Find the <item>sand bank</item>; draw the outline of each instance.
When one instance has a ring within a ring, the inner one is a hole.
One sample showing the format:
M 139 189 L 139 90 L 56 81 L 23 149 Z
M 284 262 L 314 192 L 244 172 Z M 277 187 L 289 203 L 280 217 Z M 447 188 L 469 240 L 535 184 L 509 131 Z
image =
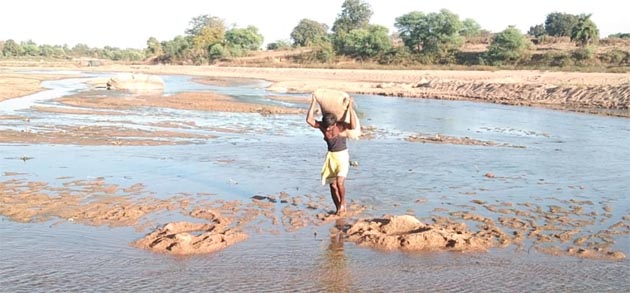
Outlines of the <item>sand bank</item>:
M 160 253 L 179 254 L 194 254 L 211 252 L 245 240 L 250 232 L 278 234 L 280 229 L 288 233 L 341 220 L 349 224 L 338 227 L 338 233 L 344 239 L 362 246 L 383 250 L 426 251 L 485 251 L 491 248 L 513 246 L 520 250 L 534 249 L 552 255 L 611 260 L 626 259 L 625 253 L 613 249 L 617 238 L 630 236 L 630 215 L 613 221 L 613 208 L 605 201 L 598 203 L 575 199 L 558 201 L 557 205 L 542 205 L 532 202 L 514 203 L 510 202 L 490 203 L 475 199 L 468 205 L 437 210 L 422 218 L 411 215 L 387 216 L 366 218 L 364 212 L 373 208 L 350 201 L 345 217 L 334 216 L 329 198 L 323 195 L 292 195 L 285 193 L 252 196 L 249 202 L 217 199 L 210 194 L 195 194 L 179 193 L 164 199 L 156 199 L 143 183 L 136 183 L 126 186 L 108 183 L 106 179 L 78 180 L 71 178 L 58 178 L 58 183 L 54 185 L 44 182 L 29 181 L 21 178 L 29 174 L 3 173 L 5 180 L 0 182 L 0 215 L 17 222 L 31 222 L 60 221 L 100 226 L 132 226 L 140 232 L 156 226 L 154 214 L 176 213 L 191 220 L 182 222 L 162 223 L 131 245 Z M 607 221 L 614 222 L 600 230 L 594 227 Z M 484 209 L 485 215 L 474 213 L 478 207 Z
M 569 72 L 525 71 L 451 71 L 429 70 L 353 70 L 331 69 L 269 68 L 254 68 L 199 66 L 113 66 L 98 69 L 167 74 L 185 74 L 202 76 L 252 78 L 268 80 L 274 83 L 267 89 L 278 92 L 309 93 L 318 88 L 328 88 L 337 89 L 353 93 L 458 100 L 467 100 L 515 105 L 536 106 L 611 115 L 630 117 L 630 78 L 629 74 Z

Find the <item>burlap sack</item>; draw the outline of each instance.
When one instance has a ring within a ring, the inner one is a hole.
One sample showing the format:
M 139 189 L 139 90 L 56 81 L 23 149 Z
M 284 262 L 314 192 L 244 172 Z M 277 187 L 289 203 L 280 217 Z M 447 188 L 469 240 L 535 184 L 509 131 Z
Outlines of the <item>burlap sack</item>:
M 337 90 L 327 89 L 318 89 L 311 93 L 319 105 L 322 113 L 334 113 L 338 121 L 350 122 L 350 117 L 348 109 L 350 96 L 345 92 Z M 356 122 L 355 129 L 346 130 L 347 136 L 353 139 L 357 139 L 361 136 L 360 124 L 356 111 L 352 111 Z
M 164 81 L 158 76 L 153 75 L 139 74 L 121 73 L 109 79 L 107 83 L 107 88 L 110 89 L 122 90 L 141 91 L 145 91 L 162 90 L 164 87 Z

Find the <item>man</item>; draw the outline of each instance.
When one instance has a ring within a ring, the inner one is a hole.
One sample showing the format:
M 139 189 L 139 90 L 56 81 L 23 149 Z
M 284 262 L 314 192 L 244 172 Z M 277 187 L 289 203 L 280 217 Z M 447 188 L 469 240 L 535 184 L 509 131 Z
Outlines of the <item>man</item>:
M 349 167 L 349 155 L 347 147 L 347 134 L 345 130 L 354 129 L 356 124 L 356 115 L 353 115 L 353 101 L 350 97 L 348 108 L 345 115 L 350 115 L 350 122 L 348 123 L 342 121 L 338 121 L 334 114 L 330 113 L 324 113 L 321 121 L 315 120 L 314 115 L 316 100 L 313 95 L 310 107 L 307 114 L 306 120 L 307 124 L 321 131 L 327 144 L 328 150 L 322 170 L 322 184 L 328 183 L 330 187 L 331 196 L 336 208 L 336 215 L 341 215 L 346 212 L 345 189 L 345 179 L 347 175 Z

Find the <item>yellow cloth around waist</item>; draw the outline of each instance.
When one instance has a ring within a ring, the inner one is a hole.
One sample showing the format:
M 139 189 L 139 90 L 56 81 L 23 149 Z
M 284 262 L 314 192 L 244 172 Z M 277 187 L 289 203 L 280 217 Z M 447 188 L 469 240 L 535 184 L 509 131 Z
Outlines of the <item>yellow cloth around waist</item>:
M 322 185 L 331 183 L 339 176 L 343 177 L 347 177 L 348 172 L 349 168 L 349 154 L 347 148 L 346 150 L 335 152 L 327 152 L 325 160 L 322 169 L 321 175 L 322 181 Z

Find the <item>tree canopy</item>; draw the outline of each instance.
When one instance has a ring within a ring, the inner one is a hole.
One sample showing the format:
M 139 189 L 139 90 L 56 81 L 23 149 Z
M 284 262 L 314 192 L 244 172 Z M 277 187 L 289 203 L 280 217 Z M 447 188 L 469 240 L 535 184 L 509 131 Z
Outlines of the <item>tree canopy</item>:
M 457 15 L 443 8 L 439 13 L 431 13 L 427 14 L 417 11 L 411 12 L 396 18 L 395 25 L 403 42 L 412 52 L 421 53 L 439 58 L 449 57 L 462 44 L 463 40 L 460 35 L 460 31 L 464 28 L 462 23 Z
M 294 46 L 309 46 L 314 44 L 318 44 L 327 38 L 328 27 L 326 24 L 317 22 L 313 20 L 307 19 L 302 19 L 299 23 L 293 30 L 290 35 L 293 42 Z
M 333 25 L 332 30 L 335 34 L 351 32 L 350 30 L 367 28 L 371 17 L 373 13 L 371 6 L 366 2 L 361 0 L 345 0 L 342 5 L 342 12 L 338 16 Z
M 547 35 L 551 36 L 566 37 L 570 37 L 574 26 L 578 23 L 578 16 L 570 14 L 564 13 L 555 12 L 547 15 L 545 22 L 545 30 Z
M 225 33 L 225 43 L 230 47 L 234 47 L 242 49 L 254 51 L 260 49 L 261 46 L 264 40 L 263 36 L 259 33 L 257 28 L 253 26 L 249 26 L 246 28 L 233 28 L 229 30 Z
M 470 18 L 467 18 L 462 21 L 462 28 L 460 32 L 459 32 L 461 36 L 467 37 L 478 36 L 481 32 L 481 26 L 474 20 Z
M 488 59 L 496 64 L 507 63 L 516 63 L 522 60 L 526 55 L 527 50 L 530 46 L 530 42 L 519 30 L 512 26 L 510 26 L 503 31 L 495 35 L 487 52 Z
M 591 14 L 587 15 L 581 15 L 578 20 L 576 25 L 573 28 L 571 34 L 571 41 L 575 41 L 577 45 L 583 47 L 587 45 L 592 44 L 597 42 L 599 38 L 599 30 L 595 24 L 590 18 Z
M 381 53 L 385 52 L 391 48 L 392 44 L 388 34 L 388 30 L 386 27 L 379 25 L 371 25 L 366 29 L 357 29 L 351 30 L 341 42 L 341 52 L 342 54 L 363 59 L 374 57 Z

